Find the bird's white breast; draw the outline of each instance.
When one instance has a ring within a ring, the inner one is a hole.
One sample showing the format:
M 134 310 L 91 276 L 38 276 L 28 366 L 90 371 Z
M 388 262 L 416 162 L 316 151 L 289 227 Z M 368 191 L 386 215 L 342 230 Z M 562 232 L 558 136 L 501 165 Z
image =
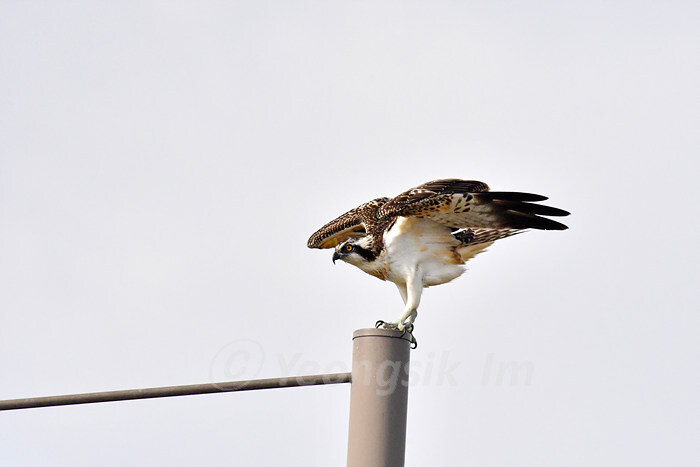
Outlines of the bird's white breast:
M 387 280 L 397 283 L 402 283 L 417 273 L 421 275 L 424 286 L 438 285 L 453 280 L 464 272 L 463 262 L 455 252 L 455 248 L 460 242 L 453 237 L 449 228 L 425 218 L 399 217 L 393 226 L 384 233 L 385 258 L 388 268 Z

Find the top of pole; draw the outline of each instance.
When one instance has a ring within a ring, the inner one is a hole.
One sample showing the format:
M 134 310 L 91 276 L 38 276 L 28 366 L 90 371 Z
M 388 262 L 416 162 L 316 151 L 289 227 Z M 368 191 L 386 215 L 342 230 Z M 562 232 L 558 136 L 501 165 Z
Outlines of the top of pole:
M 406 340 L 409 342 L 412 342 L 412 336 L 410 332 L 381 328 L 361 328 L 363 329 L 358 329 L 353 332 L 353 340 L 360 337 L 381 337 L 398 338 Z

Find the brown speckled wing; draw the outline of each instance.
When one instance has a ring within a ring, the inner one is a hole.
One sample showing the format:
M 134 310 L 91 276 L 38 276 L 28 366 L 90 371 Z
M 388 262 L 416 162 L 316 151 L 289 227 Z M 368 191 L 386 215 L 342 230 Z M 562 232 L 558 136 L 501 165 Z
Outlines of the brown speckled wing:
M 484 182 L 448 179 L 430 182 L 407 191 L 383 205 L 379 211 L 379 216 L 425 217 L 444 225 L 453 228 L 525 229 L 530 228 L 546 230 L 563 230 L 568 227 L 560 223 L 540 216 L 567 216 L 568 212 L 555 208 L 533 203 L 548 199 L 540 195 L 516 192 L 490 192 L 488 186 Z
M 417 215 L 425 210 L 429 211 L 433 210 L 449 201 L 451 197 L 457 194 L 467 195 L 471 193 L 488 191 L 488 186 L 483 182 L 454 179 L 446 179 L 432 181 L 406 191 L 392 199 L 381 207 L 378 213 L 379 218 L 391 215 L 406 216 L 412 216 Z
M 378 251 L 383 247 L 382 237 L 385 230 L 389 229 L 397 217 L 425 217 L 448 227 L 458 229 L 491 229 L 488 235 L 494 235 L 493 240 L 483 239 L 482 245 L 513 234 L 507 232 L 532 228 L 544 230 L 565 230 L 567 226 L 543 216 L 568 216 L 568 211 L 536 203 L 548 199 L 541 195 L 517 192 L 492 192 L 484 182 L 454 179 L 445 179 L 432 181 L 411 189 L 393 198 L 378 198 L 362 205 L 329 222 L 310 237 L 308 241 L 309 248 L 332 248 L 348 239 L 369 235 L 372 239 L 372 248 Z M 506 232 L 502 237 L 496 231 Z
M 360 237 L 364 236 L 373 224 L 376 218 L 377 209 L 389 200 L 389 198 L 378 198 L 371 201 L 351 210 L 326 224 L 313 234 L 312 234 L 307 243 L 308 248 L 317 248 L 321 249 L 332 248 L 348 239 Z

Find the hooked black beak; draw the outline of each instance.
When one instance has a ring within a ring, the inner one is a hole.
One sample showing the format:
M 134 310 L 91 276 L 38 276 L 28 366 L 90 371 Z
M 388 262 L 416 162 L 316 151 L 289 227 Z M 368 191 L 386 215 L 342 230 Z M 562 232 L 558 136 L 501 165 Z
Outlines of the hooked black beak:
M 336 260 L 340 259 L 341 257 L 337 251 L 335 251 L 332 257 L 332 260 L 335 265 Z

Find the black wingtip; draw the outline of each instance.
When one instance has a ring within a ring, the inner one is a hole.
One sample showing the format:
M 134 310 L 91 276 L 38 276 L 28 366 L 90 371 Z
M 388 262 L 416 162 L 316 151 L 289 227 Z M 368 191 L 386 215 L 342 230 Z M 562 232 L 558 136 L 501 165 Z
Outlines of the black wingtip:
M 479 197 L 482 199 L 491 201 L 495 200 L 510 201 L 519 201 L 524 202 L 529 201 L 531 202 L 544 201 L 548 199 L 548 197 L 541 195 L 531 193 L 515 192 L 507 192 L 489 191 L 487 192 L 479 193 Z
M 547 216 L 562 217 L 570 215 L 569 212 L 561 209 L 545 205 L 529 203 L 530 202 L 494 200 L 493 204 L 505 209 L 523 213 Z
M 485 192 L 474 195 L 479 202 L 486 203 L 493 209 L 493 213 L 498 216 L 504 227 L 515 229 L 560 230 L 569 229 L 566 225 L 543 216 L 562 217 L 570 215 L 568 211 L 553 207 L 535 203 L 549 199 L 545 196 L 531 193 L 515 192 Z
M 532 214 L 510 210 L 504 211 L 504 215 L 508 227 L 519 229 L 528 229 L 528 228 L 540 230 L 567 230 L 568 226 L 554 220 Z

